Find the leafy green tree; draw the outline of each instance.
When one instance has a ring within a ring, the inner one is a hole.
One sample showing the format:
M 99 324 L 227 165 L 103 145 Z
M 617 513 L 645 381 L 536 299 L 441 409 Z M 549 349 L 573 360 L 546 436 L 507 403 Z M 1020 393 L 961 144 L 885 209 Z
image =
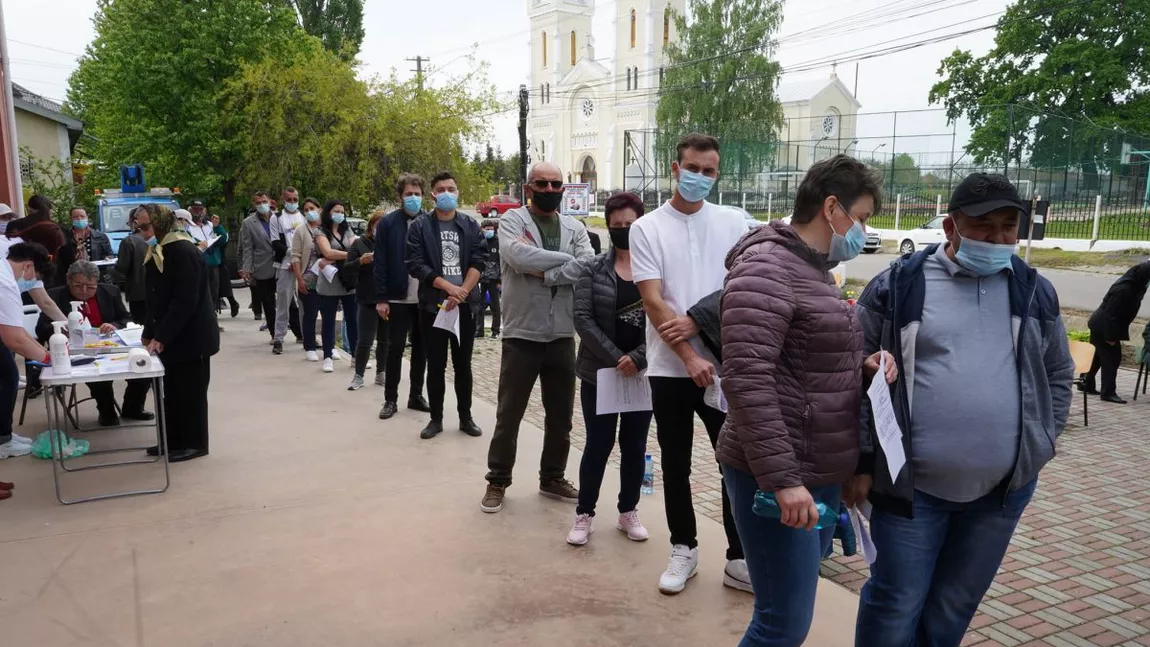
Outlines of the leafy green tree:
M 966 149 L 977 163 L 998 165 L 1019 164 L 1027 157 L 1037 167 L 1077 167 L 1095 179 L 1098 167 L 1114 167 L 1123 139 L 1113 128 L 1143 130 L 1150 119 L 1150 32 L 1143 27 L 1150 21 L 1150 3 L 1095 0 L 1054 4 L 1045 0 L 1017 0 L 998 21 L 994 48 L 981 58 L 959 49 L 942 61 L 938 73 L 943 79 L 933 86 L 928 99 L 944 106 L 951 122 L 966 116 L 974 130 Z
M 782 0 L 692 0 L 689 8 L 693 18 L 689 23 L 684 15 L 673 16 L 679 38 L 666 48 L 668 64 L 663 72 L 657 116 L 657 123 L 662 135 L 672 140 L 689 131 L 699 130 L 728 141 L 765 142 L 775 139 L 783 124 L 783 111 L 774 90 L 782 68 L 773 58 L 774 50 L 773 37 L 783 20 Z M 662 142 L 659 147 L 663 150 L 668 142 Z
M 69 81 L 67 110 L 84 121 L 91 138 L 84 141 L 83 157 L 98 162 L 92 178 L 103 186 L 118 186 L 117 167 L 125 163 L 144 163 L 150 184 L 158 186 L 180 186 L 190 193 L 221 197 L 227 213 L 234 210 L 238 173 L 248 151 L 235 146 L 235 140 L 223 137 L 224 115 L 219 90 L 248 62 L 256 61 L 294 39 L 303 38 L 289 9 L 261 0 L 100 0 L 94 20 L 96 35 Z
M 336 54 L 344 61 L 352 61 L 359 52 L 365 33 L 363 25 L 363 0 L 289 0 L 291 7 L 295 11 L 301 27 L 308 33 L 320 39 L 326 49 Z
M 894 182 L 898 185 L 917 185 L 921 183 L 921 171 L 913 158 L 909 154 L 901 153 L 895 156 L 893 163 Z

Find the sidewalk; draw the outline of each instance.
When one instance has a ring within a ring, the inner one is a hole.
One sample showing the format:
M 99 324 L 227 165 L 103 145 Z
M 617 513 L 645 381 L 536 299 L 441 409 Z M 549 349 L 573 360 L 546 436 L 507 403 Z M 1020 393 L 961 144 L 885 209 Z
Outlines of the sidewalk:
M 225 321 L 224 348 L 213 364 L 211 457 L 172 466 L 172 488 L 166 494 L 65 506 L 55 503 L 49 463 L 29 458 L 0 460 L 0 478 L 18 483 L 12 499 L 0 503 L 0 617 L 5 647 L 61 647 L 90 644 L 178 647 L 261 645 L 323 647 L 386 645 L 730 646 L 736 644 L 750 615 L 751 597 L 721 587 L 724 535 L 718 523 L 700 522 L 701 572 L 681 596 L 665 597 L 655 588 L 669 550 L 659 493 L 640 504 L 653 538 L 645 544 L 634 544 L 612 529 L 612 515 L 604 511 L 591 544 L 578 550 L 564 544 L 574 508 L 536 496 L 534 474 L 542 433 L 525 423 L 521 436 L 517 481 L 501 514 L 487 516 L 479 510 L 488 441 L 494 426 L 494 406 L 483 400 L 491 374 L 477 358 L 476 416 L 486 435 L 476 440 L 449 429 L 433 442 L 417 439 L 426 418 L 406 410 L 387 423 L 375 418 L 383 395 L 378 387 L 346 392 L 350 370 L 340 361 L 335 375 L 325 375 L 295 349 L 274 358 L 256 323 L 241 319 Z M 856 597 L 835 584 L 823 582 L 817 618 L 853 618 Z M 851 622 L 818 623 L 807 644 L 834 647 L 852 644 Z M 86 491 L 140 475 L 108 469 L 79 485 Z M 44 427 L 43 400 L 35 400 L 21 434 L 32 435 Z M 96 446 L 125 432 L 98 432 L 87 436 Z M 605 501 L 618 486 L 613 473 L 603 487 Z M 701 457 L 708 481 L 718 472 L 708 457 Z M 568 473 L 575 476 L 580 453 L 572 451 Z M 480 342 L 480 355 L 490 361 L 492 343 Z

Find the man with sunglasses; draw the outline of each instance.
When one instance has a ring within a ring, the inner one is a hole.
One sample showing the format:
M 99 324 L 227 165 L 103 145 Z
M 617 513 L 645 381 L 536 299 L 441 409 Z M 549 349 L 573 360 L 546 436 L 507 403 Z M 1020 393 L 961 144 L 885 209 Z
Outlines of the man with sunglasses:
M 495 513 L 502 509 L 505 491 L 511 483 L 519 428 L 537 378 L 540 383 L 542 402 L 545 410 L 544 443 L 540 466 L 540 495 L 573 504 L 577 502 L 578 490 L 564 478 L 570 444 L 575 387 L 574 286 L 581 270 L 581 262 L 594 256 L 585 227 L 575 219 L 558 214 L 564 187 L 562 171 L 552 163 L 539 163 L 529 172 L 526 190 L 529 205 L 506 212 L 500 223 L 500 251 L 502 270 L 503 337 L 496 426 L 488 457 L 487 489 L 480 505 L 484 512 Z

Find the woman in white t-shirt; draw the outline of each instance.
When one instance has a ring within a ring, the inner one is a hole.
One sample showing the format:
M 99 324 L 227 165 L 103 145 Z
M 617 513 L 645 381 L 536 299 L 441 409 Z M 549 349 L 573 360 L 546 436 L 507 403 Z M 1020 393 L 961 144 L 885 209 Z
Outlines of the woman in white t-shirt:
M 14 354 L 20 355 L 27 359 L 45 362 L 50 361 L 43 347 L 30 336 L 23 326 L 23 307 L 21 293 L 44 276 L 51 276 L 53 269 L 46 249 L 38 244 L 22 242 L 4 246 L 5 261 L 0 261 L 0 459 L 28 454 L 31 448 L 31 440 L 13 435 L 12 422 L 19 380 L 19 375 Z M 1 485 L 0 492 L 8 492 Z M 0 494 L 0 498 L 8 497 Z

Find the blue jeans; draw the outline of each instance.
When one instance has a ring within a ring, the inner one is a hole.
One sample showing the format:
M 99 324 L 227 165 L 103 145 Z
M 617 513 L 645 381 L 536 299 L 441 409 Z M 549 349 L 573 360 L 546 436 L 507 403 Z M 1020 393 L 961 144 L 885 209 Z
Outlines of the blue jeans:
M 856 647 L 957 647 L 1000 566 L 1015 528 L 1036 487 L 1037 480 L 1007 495 L 1004 506 L 1002 491 L 998 490 L 970 503 L 953 503 L 915 491 L 914 518 L 910 519 L 875 510 L 871 519 L 871 533 L 877 552 L 877 560 L 871 567 L 871 577 L 862 589 L 856 628 Z
M 358 339 L 358 322 L 356 314 L 356 302 L 354 294 L 339 296 L 319 295 L 319 307 L 322 320 L 321 338 L 322 342 L 324 359 L 333 358 L 335 335 L 335 323 L 338 305 L 343 304 L 344 320 L 347 326 L 347 330 L 344 342 L 354 348 Z
M 752 475 L 725 464 L 722 470 L 739 536 L 741 540 L 755 596 L 753 614 L 739 647 L 799 647 L 805 640 L 812 624 L 821 556 L 832 539 L 834 528 L 811 531 L 788 528 L 778 520 L 759 516 L 752 511 L 753 499 L 758 486 Z M 815 501 L 837 509 L 840 501 L 841 485 L 808 488 Z
M 315 342 L 316 323 L 319 310 L 319 296 L 313 287 L 306 295 L 302 293 L 298 295 L 302 309 L 301 316 L 301 330 L 303 337 L 305 351 L 313 351 L 317 350 Z

